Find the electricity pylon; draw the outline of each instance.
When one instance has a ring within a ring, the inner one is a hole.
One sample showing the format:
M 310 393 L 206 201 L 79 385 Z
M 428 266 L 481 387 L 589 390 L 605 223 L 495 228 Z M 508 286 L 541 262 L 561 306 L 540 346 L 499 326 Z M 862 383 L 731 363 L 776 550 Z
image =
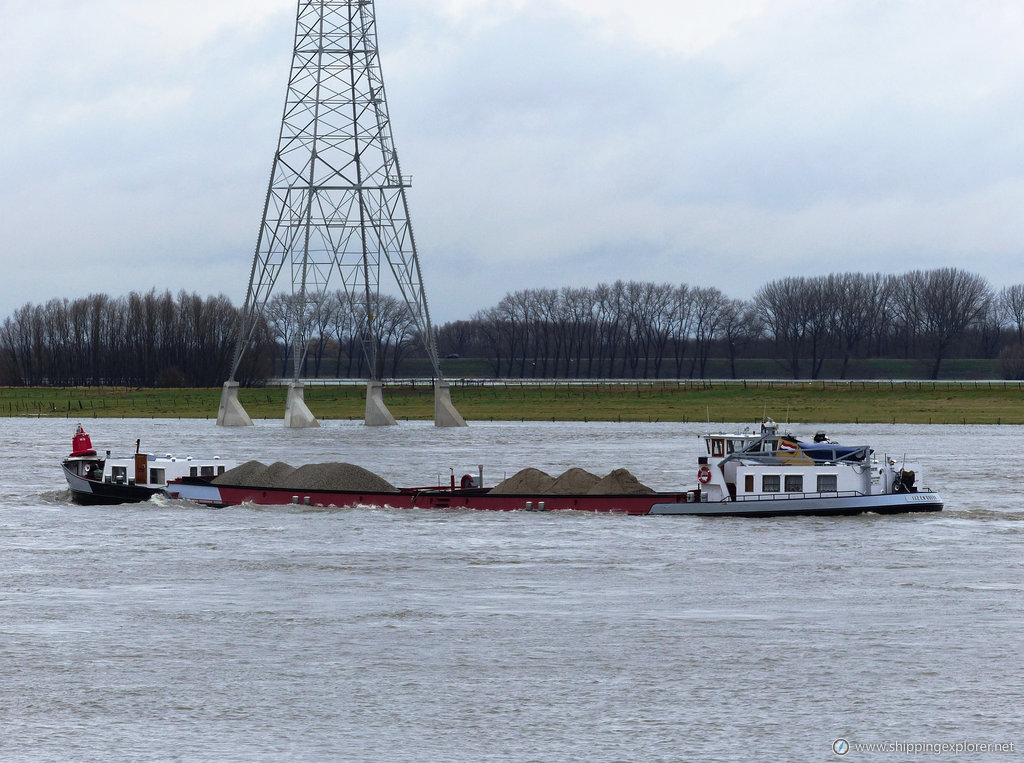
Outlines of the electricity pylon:
M 402 174 L 394 144 L 379 61 L 373 0 L 299 0 L 292 61 L 280 135 L 272 169 L 229 381 L 225 384 L 217 424 L 232 426 L 252 424 L 237 398 L 236 374 L 245 348 L 273 292 L 290 288 L 294 325 L 293 380 L 290 386 L 284 424 L 294 427 L 319 426 L 303 400 L 299 372 L 308 343 L 311 314 L 325 297 L 331 278 L 338 278 L 352 305 L 363 305 L 363 348 L 370 370 L 366 402 L 366 425 L 395 424 L 382 399 L 378 351 L 379 330 L 373 313 L 380 295 L 381 266 L 388 266 L 411 313 L 433 367 L 435 378 L 435 423 L 439 426 L 465 426 L 465 422 L 454 407 L 440 368 L 407 201 L 410 178 Z

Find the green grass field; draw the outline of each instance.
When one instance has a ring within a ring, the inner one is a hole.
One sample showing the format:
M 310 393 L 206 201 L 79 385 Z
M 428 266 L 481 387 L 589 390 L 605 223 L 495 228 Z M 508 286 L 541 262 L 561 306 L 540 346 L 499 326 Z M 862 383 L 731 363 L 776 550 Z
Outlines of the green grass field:
M 541 386 L 512 382 L 496 385 L 455 384 L 452 388 L 452 401 L 467 420 L 502 420 L 752 422 L 765 414 L 781 421 L 827 423 L 1024 424 L 1024 387 L 1018 382 L 757 382 L 670 382 L 629 384 L 590 384 L 564 383 Z M 0 415 L 57 417 L 75 419 L 102 417 L 131 418 L 216 418 L 221 389 L 49 388 L 0 388 Z M 305 387 L 305 402 L 319 419 L 362 419 L 365 405 L 365 387 L 313 385 Z M 428 383 L 414 385 L 385 385 L 384 401 L 397 419 L 433 419 L 433 389 Z M 240 389 L 240 400 L 252 418 L 283 418 L 286 389 L 277 387 Z

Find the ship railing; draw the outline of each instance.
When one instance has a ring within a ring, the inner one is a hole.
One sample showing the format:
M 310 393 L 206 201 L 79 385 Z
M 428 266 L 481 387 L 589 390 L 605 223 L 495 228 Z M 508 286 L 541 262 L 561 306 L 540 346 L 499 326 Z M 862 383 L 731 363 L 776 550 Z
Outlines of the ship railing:
M 870 446 L 821 446 L 814 444 L 808 448 L 800 451 L 816 462 L 842 462 L 846 461 L 861 462 L 867 460 L 871 451 Z M 829 458 L 824 454 L 829 454 Z
M 787 451 L 759 452 L 755 450 L 747 451 L 737 451 L 723 458 L 721 462 L 730 461 L 739 461 L 753 464 L 774 465 L 780 464 L 795 465 L 803 465 L 854 464 L 862 464 L 867 461 L 871 450 L 868 445 L 853 452 L 845 454 L 835 454 L 836 458 L 823 458 L 817 455 L 811 456 L 802 451 Z
M 734 500 L 738 502 L 749 501 L 771 501 L 795 499 L 822 498 L 836 498 L 861 497 L 869 495 L 861 491 L 853 490 L 847 491 L 829 491 L 800 493 L 790 492 L 764 493 L 753 495 L 738 495 Z
M 458 483 L 453 485 L 449 484 L 442 484 L 429 486 L 409 487 L 403 487 L 396 489 L 400 493 L 436 493 L 440 492 L 479 495 L 488 493 L 491 488 L 481 487 L 463 487 Z

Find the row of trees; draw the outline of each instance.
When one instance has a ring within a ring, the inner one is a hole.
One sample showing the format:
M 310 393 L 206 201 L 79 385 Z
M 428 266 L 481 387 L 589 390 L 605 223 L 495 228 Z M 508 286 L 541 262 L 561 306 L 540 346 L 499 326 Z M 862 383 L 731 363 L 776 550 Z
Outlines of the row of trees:
M 819 378 L 827 359 L 843 378 L 852 358 L 927 359 L 932 379 L 940 375 L 943 361 L 951 356 L 999 358 L 1007 378 L 1024 376 L 1024 283 L 995 291 L 983 278 L 960 269 L 946 268 L 895 275 L 845 273 L 819 277 L 789 277 L 766 283 L 751 300 L 732 299 L 716 288 L 631 281 L 586 288 L 536 289 L 509 293 L 495 306 L 441 327 L 436 337 L 441 354 L 485 359 L 495 377 L 688 378 L 706 376 L 711 358 L 725 359 L 734 377 L 739 359 L 774 358 L 792 378 Z M 229 374 L 239 313 L 225 296 L 205 298 L 183 292 L 176 297 L 155 291 L 118 298 L 101 295 L 22 306 L 0 325 L 0 381 L 9 384 L 219 385 Z M 270 300 L 236 377 L 244 383 L 275 375 L 292 376 L 295 347 L 302 353 L 300 376 L 366 377 L 368 358 L 375 358 L 377 376 L 401 376 L 408 360 L 425 354 L 411 315 L 401 300 L 381 295 L 367 307 L 338 290 L 311 308 L 307 337 L 296 342 L 298 308 L 292 296 L 281 294 Z
M 344 290 L 326 293 L 318 303 L 306 306 L 309 317 L 309 338 L 302 353 L 303 341 L 298 342 L 301 352 L 299 375 L 303 377 L 333 376 L 337 378 L 363 378 L 366 374 L 371 357 L 376 364 L 376 377 L 397 376 L 402 362 L 413 353 L 424 354 L 412 315 L 403 301 L 389 295 L 374 295 L 369 302 L 371 311 L 368 319 L 366 301 L 352 301 Z M 283 377 L 293 376 L 296 338 L 300 323 L 296 317 L 300 311 L 299 302 L 293 294 L 278 293 L 269 300 L 264 315 L 269 330 L 277 344 L 274 350 L 274 369 Z M 371 319 L 374 329 L 371 333 L 367 328 Z
M 766 283 L 751 300 L 732 299 L 716 288 L 622 281 L 590 288 L 536 289 L 510 293 L 495 306 L 477 313 L 472 319 L 442 326 L 439 344 L 460 354 L 488 357 L 495 376 L 652 377 L 704 377 L 710 357 L 726 358 L 735 377 L 737 359 L 744 357 L 776 358 L 793 378 L 818 378 L 827 359 L 839 360 L 839 377 L 844 377 L 851 358 L 882 357 L 928 360 L 931 378 L 938 378 L 943 360 L 953 355 L 994 358 L 1003 351 L 1007 369 L 1024 341 L 1024 285 L 1009 286 L 996 293 L 982 277 L 959 269 L 947 268 L 894 275 L 844 273 L 818 277 L 789 277 Z
M 159 295 L 155 290 L 143 295 L 132 293 L 119 299 L 100 294 L 74 300 L 56 299 L 40 305 L 26 304 L 0 325 L 0 380 L 7 384 L 50 385 L 218 386 L 226 379 L 234 352 L 238 313 L 225 296 L 203 298 L 183 291 L 175 298 L 168 292 Z M 267 375 L 274 342 L 265 327 L 258 328 L 239 378 L 247 382 Z
M 0 324 L 0 383 L 41 385 L 218 386 L 229 376 L 240 313 L 225 296 L 204 298 L 181 291 L 177 296 L 153 291 L 116 298 L 100 294 L 73 300 L 55 299 L 39 305 L 25 304 Z M 376 359 L 378 376 L 395 375 L 401 362 L 422 344 L 415 335 L 415 324 L 404 303 L 384 294 L 370 302 L 377 335 L 374 345 L 367 337 L 366 303 L 352 304 L 343 291 L 332 293 L 309 310 L 310 324 L 300 367 L 302 376 L 364 377 L 369 357 Z M 256 326 L 236 376 L 243 385 L 275 375 L 292 376 L 299 307 L 293 295 L 277 294 L 268 303 L 262 319 Z

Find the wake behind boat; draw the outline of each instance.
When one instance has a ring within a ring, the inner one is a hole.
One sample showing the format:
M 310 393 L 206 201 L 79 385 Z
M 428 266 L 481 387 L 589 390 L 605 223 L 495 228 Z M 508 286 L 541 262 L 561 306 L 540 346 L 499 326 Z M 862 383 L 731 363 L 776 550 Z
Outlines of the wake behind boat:
M 115 504 L 145 501 L 157 493 L 162 493 L 168 481 L 186 477 L 209 480 L 235 466 L 216 457 L 209 459 L 178 458 L 170 454 L 159 456 L 139 452 L 140 441 L 136 440 L 136 453 L 126 457 L 112 457 L 109 450 L 101 457 L 93 447 L 90 437 L 79 423 L 72 441 L 72 452 L 62 462 L 63 471 L 74 501 L 80 504 Z
M 465 475 L 457 484 L 453 474 L 450 485 L 396 488 L 367 470 L 348 464 L 310 464 L 295 470 L 286 464 L 263 465 L 253 461 L 209 480 L 186 477 L 169 481 L 165 492 L 171 497 L 219 507 L 249 503 L 261 505 L 299 504 L 320 507 L 364 506 L 398 508 L 552 511 L 567 510 L 647 515 L 755 516 L 856 514 L 864 512 L 898 513 L 942 510 L 943 503 L 936 493 L 920 487 L 920 470 L 884 457 L 879 459 L 868 445 L 845 446 L 831 442 L 823 433 L 806 443 L 781 432 L 770 419 L 756 432 L 705 434 L 703 440 L 706 453 L 698 456 L 697 488 L 659 493 L 643 485 L 625 470 L 616 470 L 602 479 L 576 468 L 556 479 L 529 468 L 490 488 L 483 487 L 483 475 Z

